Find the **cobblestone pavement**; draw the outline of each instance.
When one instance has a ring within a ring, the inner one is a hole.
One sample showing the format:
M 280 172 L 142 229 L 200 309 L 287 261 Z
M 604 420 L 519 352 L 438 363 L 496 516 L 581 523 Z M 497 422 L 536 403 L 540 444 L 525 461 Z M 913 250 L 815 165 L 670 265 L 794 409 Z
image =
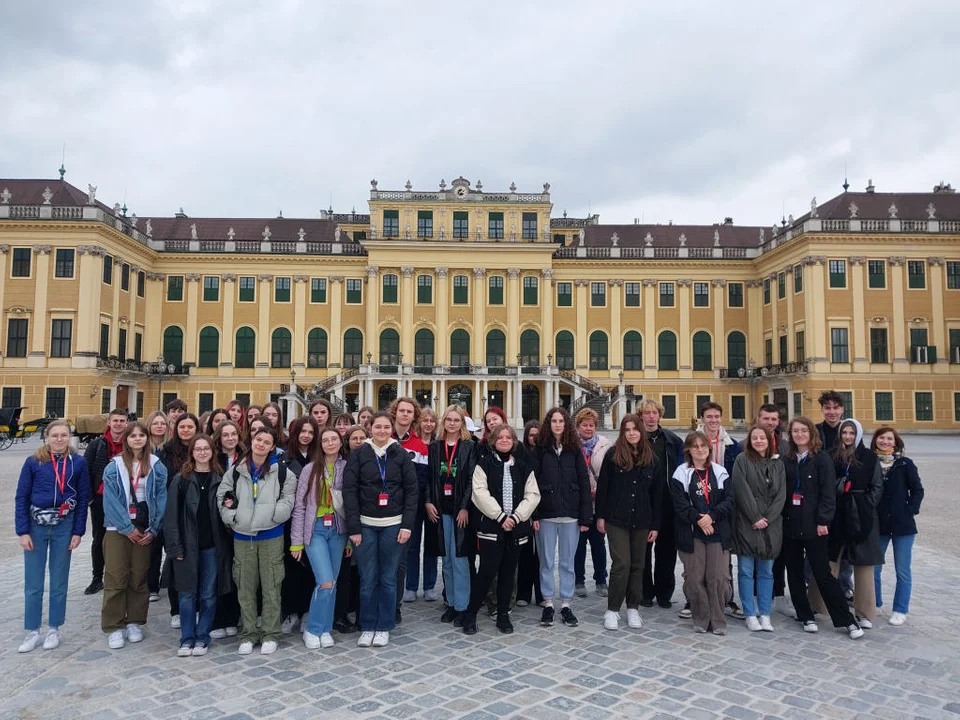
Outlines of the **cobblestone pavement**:
M 441 605 L 420 600 L 404 606 L 403 622 L 384 650 L 356 648 L 356 636 L 336 636 L 337 646 L 328 651 L 307 651 L 297 635 L 286 636 L 275 656 L 237 656 L 235 640 L 215 641 L 209 656 L 177 659 L 178 632 L 169 627 L 164 600 L 152 605 L 144 642 L 111 652 L 99 627 L 100 596 L 86 597 L 81 592 L 89 580 L 89 537 L 73 557 L 67 620 L 60 649 L 20 655 L 15 651 L 22 637 L 22 555 L 11 528 L 0 539 L 0 717 L 41 718 L 309 718 L 318 715 L 366 718 L 612 718 L 762 718 L 867 718 L 960 717 L 960 603 L 960 560 L 955 552 L 938 553 L 939 533 L 930 531 L 922 514 L 914 561 L 914 596 L 908 623 L 897 629 L 886 624 L 886 616 L 858 642 L 822 624 L 819 635 L 805 635 L 794 621 L 775 615 L 776 633 L 750 633 L 735 620 L 725 638 L 692 634 L 690 622 L 678 619 L 676 610 L 647 609 L 642 631 L 604 631 L 601 622 L 605 602 L 594 595 L 574 603 L 581 626 L 540 628 L 538 607 L 514 609 L 515 635 L 502 637 L 484 616 L 478 636 L 468 637 L 439 622 Z M 920 462 L 927 493 L 923 508 L 943 512 L 955 474 L 943 459 L 956 456 L 957 438 L 907 440 Z M 5 488 L 5 514 L 12 524 L 13 491 L 22 460 L 34 446 L 17 447 L 0 454 L 0 480 Z M 893 567 L 885 575 L 885 595 L 892 597 Z

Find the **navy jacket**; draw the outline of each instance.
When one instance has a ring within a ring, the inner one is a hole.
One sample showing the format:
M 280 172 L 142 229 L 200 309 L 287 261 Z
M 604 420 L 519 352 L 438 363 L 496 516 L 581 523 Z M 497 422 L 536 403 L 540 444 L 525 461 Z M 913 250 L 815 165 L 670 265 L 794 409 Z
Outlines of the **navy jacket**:
M 583 454 L 578 450 L 565 449 L 558 455 L 552 446 L 538 445 L 534 468 L 541 496 L 541 500 L 534 514 L 533 520 L 541 520 L 567 517 L 576 519 L 580 526 L 590 526 L 592 518 L 592 502 L 589 479 Z
M 916 466 L 911 459 L 902 456 L 897 458 L 883 480 L 883 493 L 877 508 L 879 519 L 879 531 L 881 536 L 896 536 L 917 534 L 915 516 L 919 513 L 924 491 Z
M 66 479 L 62 496 L 58 488 L 52 462 L 41 463 L 31 456 L 25 461 L 20 474 L 15 497 L 15 522 L 17 535 L 24 535 L 30 532 L 31 522 L 30 509 L 31 505 L 46 509 L 60 507 L 64 502 L 73 503 L 75 509 L 72 513 L 73 530 L 71 535 L 81 536 L 85 533 L 87 513 L 90 496 L 90 485 L 86 461 L 82 456 L 72 453 L 67 456 L 66 465 Z

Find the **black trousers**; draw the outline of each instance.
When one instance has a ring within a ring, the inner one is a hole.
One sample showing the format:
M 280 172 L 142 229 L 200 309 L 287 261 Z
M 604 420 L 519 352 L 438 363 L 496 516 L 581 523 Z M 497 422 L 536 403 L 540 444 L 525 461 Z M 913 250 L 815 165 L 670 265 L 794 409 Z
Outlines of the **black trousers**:
M 213 627 L 216 629 L 223 629 L 229 627 L 238 627 L 240 618 L 240 609 L 236 587 L 229 593 L 218 596 L 215 617 Z
M 492 581 L 496 578 L 498 613 L 505 613 L 509 611 L 518 557 L 518 546 L 512 532 L 507 532 L 503 541 L 479 540 L 480 567 L 477 573 L 477 582 L 471 586 L 471 595 L 468 611 L 473 614 L 477 613 L 483 604 Z
M 773 567 L 773 578 L 774 584 L 773 597 L 783 597 L 785 594 L 786 583 L 785 579 L 786 575 L 786 566 L 785 543 L 781 547 L 781 552 L 775 560 Z
M 517 599 L 529 603 L 534 599 L 537 604 L 541 603 L 543 599 L 540 584 L 539 559 L 536 553 L 536 544 L 532 539 L 528 543 L 518 546 L 517 593 Z
M 92 576 L 93 580 L 102 582 L 104 574 L 104 563 L 103 542 L 106 531 L 104 521 L 103 499 L 102 495 L 94 494 L 90 507 L 92 539 L 91 549 L 92 567 Z
M 856 621 L 849 609 L 842 589 L 837 578 L 831 574 L 829 566 L 827 536 L 813 538 L 802 539 L 784 538 L 783 546 L 786 563 L 787 579 L 793 604 L 799 621 L 814 621 L 814 615 L 808 600 L 804 571 L 804 556 L 809 563 L 813 575 L 835 627 L 847 627 Z
M 647 543 L 642 585 L 642 592 L 644 600 L 654 600 L 664 604 L 670 602 L 676 588 L 676 579 L 675 570 L 678 556 L 676 546 L 674 527 L 674 513 L 672 509 L 668 510 L 664 509 L 661 520 L 661 526 L 656 542 Z
M 358 568 L 351 558 L 344 556 L 342 560 L 336 586 L 335 606 L 334 615 L 335 620 L 345 620 L 350 612 L 357 613 L 359 609 L 359 599 L 360 581 Z
M 148 586 L 149 593 L 159 593 L 162 569 L 162 564 L 164 544 L 163 531 L 161 530 L 157 537 L 152 542 L 150 548 L 150 563 L 147 580 Z
M 310 604 L 316 585 L 315 577 L 311 568 L 305 550 L 301 555 L 301 561 L 295 560 L 288 551 L 283 554 L 285 575 L 281 585 L 281 618 L 290 615 L 298 616 L 303 615 L 309 611 Z M 291 522 L 285 523 L 285 548 L 289 548 L 292 543 L 290 533 Z

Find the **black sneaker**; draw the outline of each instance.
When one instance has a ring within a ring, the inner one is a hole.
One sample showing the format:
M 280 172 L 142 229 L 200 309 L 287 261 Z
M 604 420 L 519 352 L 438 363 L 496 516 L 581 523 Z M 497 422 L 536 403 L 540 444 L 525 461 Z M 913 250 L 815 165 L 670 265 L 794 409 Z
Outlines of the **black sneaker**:
M 102 580 L 94 579 L 88 586 L 84 591 L 84 595 L 92 595 L 98 593 L 104 589 L 104 585 Z
M 469 612 L 464 612 L 462 615 L 462 625 L 463 633 L 467 635 L 472 635 L 477 634 L 478 631 L 476 621 L 476 615 Z
M 542 626 L 553 626 L 554 620 L 555 611 L 552 605 L 544 606 L 540 622 Z
M 655 605 L 653 599 L 643 598 L 640 602 L 640 606 L 647 608 L 651 608 Z
M 566 606 L 561 608 L 560 612 L 560 616 L 563 624 L 569 627 L 576 627 L 579 625 L 579 621 L 568 606 Z
M 496 626 L 502 634 L 512 634 L 514 630 L 512 623 L 507 613 L 497 615 Z
M 668 600 L 664 601 L 658 601 L 657 605 L 661 608 L 668 609 L 672 607 L 672 601 Z
M 455 611 L 453 622 L 453 626 L 459 628 L 463 628 L 463 621 L 466 611 L 461 612 Z
M 440 619 L 442 623 L 452 623 L 456 617 L 457 613 L 453 607 L 447 607 L 442 615 Z
M 344 618 L 336 621 L 333 625 L 333 629 L 342 634 L 350 634 L 356 631 L 355 625 L 348 619 Z
M 492 608 L 488 608 L 488 614 L 491 619 L 496 619 L 498 615 L 498 609 L 494 607 L 490 607 Z

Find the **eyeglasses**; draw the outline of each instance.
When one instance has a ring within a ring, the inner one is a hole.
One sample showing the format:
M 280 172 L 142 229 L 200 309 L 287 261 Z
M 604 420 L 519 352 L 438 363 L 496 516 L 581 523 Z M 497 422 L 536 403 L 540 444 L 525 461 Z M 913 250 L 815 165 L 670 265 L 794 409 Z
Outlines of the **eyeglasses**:
M 196 447 L 193 452 L 200 453 L 208 453 L 212 452 L 211 448 L 207 447 Z

